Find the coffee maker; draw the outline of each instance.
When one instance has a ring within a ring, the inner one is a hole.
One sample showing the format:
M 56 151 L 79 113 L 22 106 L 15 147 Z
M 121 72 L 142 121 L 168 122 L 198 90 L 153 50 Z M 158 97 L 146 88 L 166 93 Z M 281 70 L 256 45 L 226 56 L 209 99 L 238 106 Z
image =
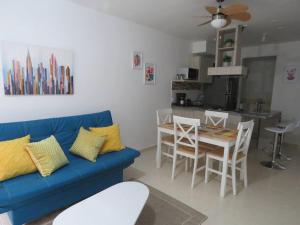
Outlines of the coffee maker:
M 186 103 L 186 93 L 176 93 L 176 105 L 184 106 Z

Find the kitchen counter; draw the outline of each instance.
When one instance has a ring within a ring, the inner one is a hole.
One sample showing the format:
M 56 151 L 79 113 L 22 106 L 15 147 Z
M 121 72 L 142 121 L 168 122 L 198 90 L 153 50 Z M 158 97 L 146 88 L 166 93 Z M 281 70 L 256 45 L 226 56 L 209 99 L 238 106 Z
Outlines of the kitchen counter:
M 273 111 L 269 112 L 240 112 L 241 115 L 247 117 L 261 119 L 267 119 L 279 116 L 281 116 L 281 112 L 279 111 Z
M 280 111 L 262 112 L 251 112 L 235 111 L 231 110 L 233 111 L 219 110 L 210 108 L 212 107 L 196 106 L 174 106 L 173 104 L 172 109 L 177 110 L 198 111 L 203 111 L 208 110 L 224 112 L 230 113 L 228 114 L 231 115 L 240 116 L 254 118 L 267 119 L 279 116 L 281 115 L 281 113 Z
M 210 107 L 190 106 L 172 106 L 172 107 L 174 114 L 175 115 L 187 117 L 191 118 L 195 118 L 199 119 L 204 122 L 205 120 L 205 116 L 204 114 L 205 110 L 209 110 L 207 109 L 214 110 Z M 241 114 L 233 111 L 225 111 L 229 113 L 228 123 L 227 121 L 227 123 L 229 128 L 236 128 L 238 123 L 242 121 L 242 117 Z
M 236 113 L 233 111 L 228 111 L 222 110 L 212 109 L 212 107 L 208 106 L 207 107 L 203 106 L 184 106 L 172 105 L 172 109 L 188 110 L 200 110 L 198 111 L 212 110 L 224 112 L 231 112 Z

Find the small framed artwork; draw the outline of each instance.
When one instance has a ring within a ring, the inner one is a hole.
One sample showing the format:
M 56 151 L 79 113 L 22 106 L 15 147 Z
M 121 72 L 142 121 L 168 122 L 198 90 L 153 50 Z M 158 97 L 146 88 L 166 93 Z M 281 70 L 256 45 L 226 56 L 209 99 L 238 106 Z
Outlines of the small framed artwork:
M 132 57 L 132 68 L 135 69 L 142 69 L 143 61 L 142 63 L 143 58 L 142 56 L 142 52 L 136 51 L 134 51 Z
M 284 71 L 283 78 L 285 83 L 297 83 L 299 78 L 299 67 L 296 65 L 289 64 L 291 65 L 286 65 L 284 69 Z
M 144 68 L 144 84 L 147 85 L 154 85 L 156 81 L 156 68 L 155 64 L 151 63 L 145 63 Z

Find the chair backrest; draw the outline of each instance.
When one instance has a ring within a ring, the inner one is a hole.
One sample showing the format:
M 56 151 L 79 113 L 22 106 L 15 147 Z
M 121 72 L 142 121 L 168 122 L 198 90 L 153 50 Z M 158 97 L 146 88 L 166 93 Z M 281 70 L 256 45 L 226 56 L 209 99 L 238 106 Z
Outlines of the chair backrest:
M 212 123 L 213 126 L 223 125 L 221 126 L 226 127 L 226 123 L 228 118 L 228 113 L 223 112 L 211 111 L 207 110 L 206 109 L 205 114 L 206 119 L 205 124 Z
M 239 152 L 243 152 L 246 156 L 247 155 L 249 148 L 252 134 L 254 125 L 254 120 L 250 120 L 252 121 L 242 122 L 241 121 L 238 125 L 238 131 L 237 138 L 233 154 L 233 161 L 235 161 Z
M 198 154 L 198 138 L 197 140 L 198 134 L 198 130 L 200 126 L 200 119 L 196 119 L 183 117 L 177 116 L 173 116 L 174 126 L 174 133 L 175 149 L 176 152 L 178 145 L 181 145 L 193 148 L 195 149 L 195 154 Z
M 292 131 L 296 129 L 298 125 L 298 121 L 293 121 L 288 123 L 287 123 L 284 129 L 284 133 L 292 132 Z
M 298 128 L 300 125 L 300 120 L 292 119 L 294 120 L 284 121 L 279 123 L 278 126 L 280 128 L 281 128 L 283 133 L 286 133 L 291 132 Z
M 157 121 L 157 126 L 167 123 L 172 123 L 173 112 L 171 108 L 167 109 L 161 109 L 156 111 Z

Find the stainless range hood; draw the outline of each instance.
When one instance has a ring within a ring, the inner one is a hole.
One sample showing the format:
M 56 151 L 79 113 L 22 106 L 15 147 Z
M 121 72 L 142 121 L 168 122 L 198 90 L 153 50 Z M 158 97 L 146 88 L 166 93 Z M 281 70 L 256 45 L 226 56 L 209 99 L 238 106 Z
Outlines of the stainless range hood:
M 231 75 L 236 76 L 247 75 L 247 68 L 241 65 L 241 54 L 240 37 L 243 27 L 241 26 L 237 26 L 233 27 L 220 29 L 217 31 L 216 44 L 215 67 L 208 68 L 208 75 L 213 76 L 229 76 Z M 231 58 L 231 65 L 224 65 L 224 57 Z

